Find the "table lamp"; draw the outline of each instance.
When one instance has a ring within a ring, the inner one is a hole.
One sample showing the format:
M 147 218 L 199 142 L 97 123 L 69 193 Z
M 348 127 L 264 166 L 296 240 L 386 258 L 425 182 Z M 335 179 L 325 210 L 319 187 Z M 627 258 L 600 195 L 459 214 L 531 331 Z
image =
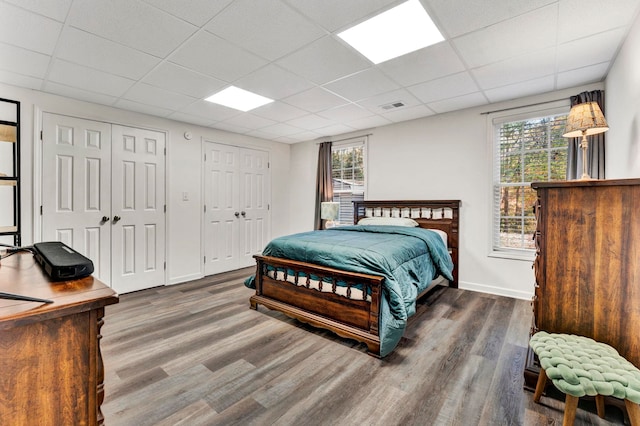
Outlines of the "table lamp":
M 339 217 L 339 208 L 340 202 L 321 202 L 321 219 L 326 220 L 325 229 L 331 228 L 335 226 L 335 222 Z
M 568 118 L 565 132 L 562 136 L 567 138 L 582 137 L 580 145 L 582 152 L 582 161 L 583 171 L 581 179 L 591 179 L 588 173 L 587 158 L 588 141 L 586 136 L 606 132 L 609 128 L 605 118 L 600 108 L 596 102 L 588 102 L 575 105 L 571 109 Z

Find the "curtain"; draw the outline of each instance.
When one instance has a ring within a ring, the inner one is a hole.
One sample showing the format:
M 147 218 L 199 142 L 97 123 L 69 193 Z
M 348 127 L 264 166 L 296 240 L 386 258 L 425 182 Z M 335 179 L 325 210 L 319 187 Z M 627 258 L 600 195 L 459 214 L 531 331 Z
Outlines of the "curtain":
M 605 133 L 587 136 L 589 147 L 587 152 L 588 172 L 591 178 L 598 179 L 605 179 Z M 568 143 L 568 152 L 566 178 L 568 180 L 580 179 L 582 175 L 582 158 L 580 146 L 581 138 L 571 138 Z M 606 118 L 605 108 L 604 107 L 605 101 L 603 89 L 589 92 L 583 92 L 577 95 L 570 97 L 571 106 L 587 102 L 597 102 Z
M 323 221 L 321 218 L 321 203 L 327 201 L 332 201 L 333 197 L 333 187 L 331 174 L 332 170 L 332 154 L 331 150 L 332 146 L 332 142 L 325 142 L 320 144 L 319 149 L 317 175 L 315 212 L 314 229 L 317 230 L 323 229 Z

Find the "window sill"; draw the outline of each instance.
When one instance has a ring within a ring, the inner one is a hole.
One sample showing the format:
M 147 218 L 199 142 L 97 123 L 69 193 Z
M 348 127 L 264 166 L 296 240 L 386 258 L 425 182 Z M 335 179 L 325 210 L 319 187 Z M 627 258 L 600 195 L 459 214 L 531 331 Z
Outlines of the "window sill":
M 535 252 L 531 251 L 532 252 L 524 251 L 491 251 L 488 255 L 490 257 L 507 259 L 514 260 L 522 261 L 533 262 L 535 258 Z

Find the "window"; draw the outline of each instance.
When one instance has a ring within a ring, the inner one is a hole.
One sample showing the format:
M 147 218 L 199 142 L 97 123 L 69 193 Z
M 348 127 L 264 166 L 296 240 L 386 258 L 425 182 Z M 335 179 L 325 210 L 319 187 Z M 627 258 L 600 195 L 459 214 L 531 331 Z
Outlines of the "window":
M 510 257 L 527 256 L 536 248 L 533 238 L 536 226 L 533 208 L 536 201 L 536 193 L 530 186 L 532 182 L 564 180 L 566 175 L 568 138 L 563 138 L 569 106 L 548 110 L 493 118 L 494 149 L 493 210 L 493 252 L 506 254 Z
M 353 201 L 360 200 L 364 200 L 365 193 L 366 159 L 366 137 L 363 137 L 332 144 L 332 170 L 333 192 L 333 201 L 340 203 L 339 214 L 339 224 L 353 224 L 354 211 L 353 210 Z

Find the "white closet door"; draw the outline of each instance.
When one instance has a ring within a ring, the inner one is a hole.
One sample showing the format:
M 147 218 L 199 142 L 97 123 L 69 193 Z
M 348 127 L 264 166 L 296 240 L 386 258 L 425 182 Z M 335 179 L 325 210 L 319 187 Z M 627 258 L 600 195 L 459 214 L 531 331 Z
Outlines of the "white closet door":
M 111 124 L 87 120 L 47 113 L 43 113 L 42 218 L 42 241 L 61 241 L 93 260 L 94 266 L 94 276 L 106 283 L 110 283 L 110 221 L 105 219 L 110 218 Z
M 112 130 L 113 145 L 111 202 L 112 210 L 112 272 L 113 288 L 119 292 L 128 292 L 165 284 L 165 192 L 164 187 L 165 165 L 165 133 L 113 125 Z
M 240 262 L 239 267 L 249 266 L 255 263 L 253 255 L 261 252 L 270 239 L 269 212 L 269 179 L 268 152 L 251 149 L 240 148 L 240 174 L 241 178 L 240 205 L 241 209 L 240 232 Z
M 205 180 L 204 185 L 205 195 L 204 199 L 205 205 L 204 221 L 205 275 L 210 275 L 239 268 L 239 230 L 240 220 L 239 197 L 239 149 L 232 146 L 205 141 L 203 149 L 205 154 Z

